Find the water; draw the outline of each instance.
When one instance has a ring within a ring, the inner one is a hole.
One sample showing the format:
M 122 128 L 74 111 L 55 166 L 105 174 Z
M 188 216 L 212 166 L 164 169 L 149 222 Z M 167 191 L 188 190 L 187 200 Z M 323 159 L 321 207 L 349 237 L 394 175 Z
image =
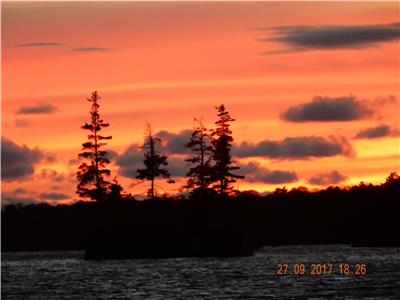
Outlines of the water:
M 354 248 L 347 246 L 330 245 L 332 246 L 305 246 L 267 247 L 260 250 L 252 257 L 220 259 L 216 258 L 193 258 L 146 260 L 113 260 L 97 262 L 83 261 L 83 252 L 2 253 L 2 299 L 171 299 L 323 299 L 400 299 L 400 248 Z M 330 261 L 333 265 L 332 274 L 317 276 L 276 275 L 278 263 L 289 263 L 289 268 L 296 263 L 304 263 L 307 268 L 313 263 L 325 263 Z M 340 262 L 350 264 L 363 263 L 367 265 L 367 274 L 363 276 L 347 275 L 340 275 L 337 266 Z

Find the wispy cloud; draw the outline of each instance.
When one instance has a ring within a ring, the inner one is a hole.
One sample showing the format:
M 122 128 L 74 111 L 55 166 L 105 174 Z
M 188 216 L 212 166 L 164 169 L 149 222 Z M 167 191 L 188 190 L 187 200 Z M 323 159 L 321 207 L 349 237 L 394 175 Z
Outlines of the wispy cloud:
M 16 44 L 12 46 L 16 48 L 33 47 L 51 47 L 62 46 L 66 45 L 65 43 L 61 42 L 54 42 L 45 41 L 41 42 L 35 42 Z
M 17 114 L 47 114 L 52 113 L 57 110 L 57 107 L 54 106 L 50 104 L 37 104 L 39 105 L 29 106 L 24 106 L 20 108 L 17 112 Z
M 43 193 L 39 195 L 40 198 L 44 200 L 63 200 L 68 199 L 71 197 L 63 193 Z
M 14 122 L 16 127 L 20 128 L 29 126 L 30 124 L 29 120 L 25 119 L 15 119 Z
M 400 39 L 400 23 L 391 23 L 389 24 L 350 25 L 335 25 L 313 26 L 286 26 L 267 28 L 262 28 L 259 30 L 273 31 L 273 37 L 264 38 L 259 40 L 266 42 L 274 41 L 282 43 L 290 47 L 287 49 L 269 52 L 266 53 L 284 53 L 318 49 L 358 49 L 375 46 L 381 43 Z
M 102 47 L 76 47 L 78 48 L 74 48 L 70 51 L 75 52 L 98 52 L 111 51 L 111 49 Z

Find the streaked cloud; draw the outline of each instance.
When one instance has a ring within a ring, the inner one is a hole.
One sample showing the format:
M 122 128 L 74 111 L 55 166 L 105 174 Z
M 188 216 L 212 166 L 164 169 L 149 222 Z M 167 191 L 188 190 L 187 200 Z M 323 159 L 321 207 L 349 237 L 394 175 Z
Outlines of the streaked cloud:
M 36 204 L 41 202 L 39 201 L 33 197 L 28 195 L 24 196 L 23 194 L 22 196 L 17 194 L 6 192 L 2 192 L 1 195 L 1 205 L 16 204 L 21 204 L 25 205 L 30 204 Z
M 340 121 L 350 121 L 362 119 L 373 115 L 374 112 L 367 103 L 357 100 L 355 96 L 331 97 L 326 97 L 316 96 L 309 102 L 300 104 L 289 108 L 280 115 L 283 120 L 294 122 L 308 122 L 317 121 L 321 122 Z
M 17 114 L 48 114 L 52 113 L 57 110 L 57 107 L 53 106 L 55 105 L 47 104 L 36 104 L 38 105 L 28 106 L 24 106 L 20 108 L 17 112 Z
M 29 192 L 25 189 L 20 187 L 13 190 L 14 195 L 15 194 L 26 194 Z
M 43 193 L 38 196 L 43 200 L 52 200 L 56 201 L 59 200 L 63 200 L 71 198 L 71 197 L 63 193 Z
M 111 51 L 111 49 L 102 47 L 77 47 L 70 50 L 73 52 L 98 52 Z
M 337 184 L 347 179 L 347 177 L 343 175 L 336 170 L 333 171 L 328 173 L 321 173 L 314 176 L 309 179 L 309 183 L 315 185 L 322 185 Z
M 20 128 L 29 126 L 30 125 L 30 121 L 27 119 L 15 119 L 14 122 L 16 127 Z
M 35 42 L 16 44 L 12 47 L 19 48 L 38 47 L 53 47 L 62 46 L 66 45 L 66 44 L 62 42 L 57 42 L 44 41 L 40 42 Z

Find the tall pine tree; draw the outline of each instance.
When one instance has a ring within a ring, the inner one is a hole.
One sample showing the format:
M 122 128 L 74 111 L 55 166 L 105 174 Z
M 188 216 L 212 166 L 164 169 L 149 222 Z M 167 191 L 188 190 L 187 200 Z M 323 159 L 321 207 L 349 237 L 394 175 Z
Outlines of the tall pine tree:
M 216 127 L 211 134 L 212 139 L 213 155 L 214 166 L 213 167 L 213 180 L 215 183 L 213 188 L 217 190 L 221 198 L 224 198 L 233 190 L 230 184 L 236 182 L 236 179 L 242 179 L 244 176 L 234 174 L 230 171 L 238 170 L 240 167 L 235 166 L 230 153 L 233 141 L 232 132 L 229 128 L 231 122 L 235 121 L 226 110 L 223 104 L 217 107 L 216 106 L 218 119 L 215 123 Z
M 170 174 L 167 168 L 168 164 L 166 156 L 160 154 L 156 149 L 157 143 L 162 141 L 158 138 L 153 136 L 151 127 L 148 123 L 146 133 L 145 142 L 143 146 L 144 154 L 144 158 L 143 162 L 146 168 L 141 169 L 137 169 L 138 175 L 135 177 L 138 179 L 146 180 L 150 181 L 150 187 L 148 191 L 148 195 L 153 201 L 155 197 L 155 179 L 158 177 L 162 177 L 168 179 L 167 183 L 173 183 L 174 181 L 170 178 Z
M 187 159 L 186 160 L 190 168 L 187 174 L 189 178 L 185 187 L 183 188 L 192 189 L 192 195 L 205 196 L 207 195 L 208 188 L 211 182 L 211 169 L 212 151 L 212 147 L 210 143 L 210 137 L 201 119 L 200 120 L 194 119 L 198 124 L 194 129 L 191 136 L 190 140 L 185 146 L 193 152 L 193 156 Z
M 93 200 L 102 201 L 106 199 L 108 188 L 110 183 L 103 178 L 110 175 L 110 170 L 106 167 L 110 162 L 107 156 L 107 152 L 101 149 L 106 143 L 101 141 L 112 139 L 112 136 L 105 136 L 98 134 L 102 129 L 109 126 L 109 124 L 104 122 L 100 117 L 99 112 L 99 98 L 97 91 L 93 91 L 91 98 L 86 99 L 91 103 L 91 108 L 90 112 L 91 118 L 90 123 L 85 123 L 81 128 L 90 132 L 88 135 L 88 141 L 82 144 L 82 152 L 78 154 L 78 158 L 85 160 L 79 167 L 77 174 L 78 185 L 77 186 L 77 193 L 80 197 L 89 198 Z

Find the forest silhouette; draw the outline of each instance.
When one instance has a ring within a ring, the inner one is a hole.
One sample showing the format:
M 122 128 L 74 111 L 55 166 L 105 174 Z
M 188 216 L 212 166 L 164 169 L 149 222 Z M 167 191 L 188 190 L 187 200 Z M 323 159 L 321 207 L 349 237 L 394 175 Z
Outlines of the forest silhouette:
M 82 144 L 82 152 L 78 154 L 82 162 L 77 173 L 77 193 L 81 198 L 93 201 L 79 201 L 69 205 L 60 204 L 53 206 L 45 203 L 24 205 L 18 204 L 5 205 L 2 209 L 2 251 L 77 250 L 85 250 L 87 258 L 97 259 L 108 258 L 171 257 L 200 256 L 226 256 L 249 255 L 257 248 L 265 245 L 340 244 L 350 244 L 354 246 L 400 246 L 400 238 L 397 232 L 400 224 L 400 177 L 395 173 L 391 173 L 384 183 L 377 185 L 361 183 L 354 186 L 341 188 L 333 186 L 317 191 L 309 191 L 305 186 L 291 189 L 279 188 L 264 197 L 255 191 L 240 191 L 233 189 L 232 183 L 245 176 L 234 173 L 239 170 L 230 153 L 233 139 L 229 124 L 235 121 L 229 114 L 224 105 L 217 106 L 217 118 L 214 129 L 208 130 L 201 119 L 195 119 L 196 125 L 189 140 L 185 145 L 193 155 L 185 161 L 188 165 L 187 182 L 183 188 L 191 192 L 186 196 L 182 195 L 158 196 L 153 182 L 159 178 L 164 178 L 169 183 L 174 182 L 168 170 L 168 158 L 158 150 L 160 139 L 153 135 L 151 127 L 148 123 L 143 150 L 143 167 L 137 170 L 137 179 L 149 182 L 148 198 L 140 201 L 124 190 L 115 177 L 113 183 L 108 180 L 111 174 L 107 166 L 110 162 L 103 148 L 111 136 L 100 135 L 99 131 L 110 126 L 100 118 L 98 93 L 94 91 L 88 100 L 91 104 L 90 121 L 81 127 L 89 132 L 88 141 Z

